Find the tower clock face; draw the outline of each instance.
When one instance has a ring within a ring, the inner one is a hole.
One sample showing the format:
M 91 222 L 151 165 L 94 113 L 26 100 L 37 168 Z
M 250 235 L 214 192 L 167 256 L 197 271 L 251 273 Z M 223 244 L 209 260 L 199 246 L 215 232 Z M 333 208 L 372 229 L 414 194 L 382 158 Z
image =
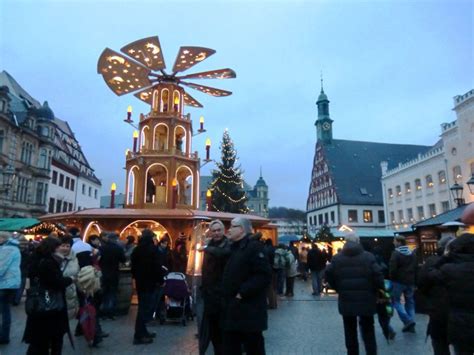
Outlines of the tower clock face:
M 323 122 L 322 128 L 327 131 L 328 130 L 332 127 L 331 126 L 329 122 L 325 122 L 324 124 Z

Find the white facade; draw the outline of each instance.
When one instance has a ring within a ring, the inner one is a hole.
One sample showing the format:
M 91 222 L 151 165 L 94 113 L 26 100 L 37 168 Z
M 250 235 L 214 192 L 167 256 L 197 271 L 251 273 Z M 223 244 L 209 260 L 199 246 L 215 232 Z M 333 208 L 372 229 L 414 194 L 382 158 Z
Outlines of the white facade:
M 406 228 L 415 223 L 456 207 L 451 193 L 449 189 L 456 182 L 464 188 L 463 197 L 466 202 L 474 202 L 474 197 L 470 194 L 466 183 L 474 173 L 474 89 L 463 95 L 454 97 L 454 110 L 458 119 L 450 123 L 441 123 L 441 140 L 428 152 L 407 163 L 401 164 L 395 169 L 388 170 L 384 161 L 381 165 L 382 171 L 382 186 L 384 194 L 384 205 L 386 212 L 387 225 L 396 228 Z
M 305 229 L 306 229 L 306 225 L 303 221 L 291 219 L 283 218 L 275 218 L 271 219 L 271 223 L 277 225 L 277 231 L 279 236 L 288 235 L 302 235 Z
M 51 170 L 51 176 L 50 187 L 48 193 L 48 212 L 53 213 L 66 212 L 80 210 L 87 208 L 100 208 L 100 203 L 99 192 L 101 187 L 102 186 L 90 180 L 67 171 L 53 163 Z
M 336 227 L 342 225 L 346 225 L 352 228 L 381 228 L 385 226 L 385 216 L 383 207 L 378 205 L 353 205 L 337 204 L 313 211 L 307 213 L 307 219 L 308 229 L 311 235 L 315 234 L 321 226 L 326 225 L 330 227 Z

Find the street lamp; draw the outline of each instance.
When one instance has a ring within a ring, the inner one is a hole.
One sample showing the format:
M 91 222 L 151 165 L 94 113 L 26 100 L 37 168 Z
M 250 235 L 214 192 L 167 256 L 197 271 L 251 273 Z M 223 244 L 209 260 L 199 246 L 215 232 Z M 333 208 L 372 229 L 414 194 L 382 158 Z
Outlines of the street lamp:
M 474 172 L 471 177 L 466 183 L 467 184 L 471 194 L 474 195 Z
M 457 207 L 464 205 L 465 201 L 462 196 L 463 196 L 463 187 L 456 182 L 455 182 L 451 188 L 450 189 L 451 192 L 455 203 L 457 204 Z

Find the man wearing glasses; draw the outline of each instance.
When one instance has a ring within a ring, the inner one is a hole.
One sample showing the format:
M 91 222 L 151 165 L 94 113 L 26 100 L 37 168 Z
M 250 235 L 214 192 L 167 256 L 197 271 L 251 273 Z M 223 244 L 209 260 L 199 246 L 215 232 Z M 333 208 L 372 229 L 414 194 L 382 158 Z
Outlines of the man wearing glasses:
M 262 243 L 251 238 L 252 226 L 248 219 L 239 217 L 232 220 L 229 232 L 229 238 L 232 243 L 230 257 L 224 270 L 222 289 L 224 297 L 224 318 L 223 322 L 224 336 L 224 353 L 227 355 L 242 354 L 242 346 L 248 355 L 265 355 L 264 339 L 261 331 L 267 330 L 267 315 L 266 290 L 271 281 L 271 268 L 268 259 L 265 255 Z

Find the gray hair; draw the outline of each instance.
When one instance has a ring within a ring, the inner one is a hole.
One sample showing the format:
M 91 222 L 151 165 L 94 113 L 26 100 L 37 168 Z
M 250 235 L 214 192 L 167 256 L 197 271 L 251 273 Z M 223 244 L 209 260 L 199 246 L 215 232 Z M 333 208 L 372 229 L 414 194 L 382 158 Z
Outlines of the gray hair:
M 360 242 L 360 238 L 359 237 L 356 233 L 352 231 L 352 232 L 347 233 L 345 236 L 345 240 L 346 242 L 350 242 L 359 243 Z
M 223 222 L 217 219 L 214 219 L 216 220 L 212 220 L 209 224 L 209 226 L 208 224 L 209 229 L 211 229 L 213 225 L 218 225 L 224 230 L 225 230 L 225 226 L 224 226 Z
M 242 227 L 245 234 L 253 233 L 252 232 L 252 225 L 249 219 L 248 218 L 238 217 L 236 218 L 234 218 L 234 224 Z

